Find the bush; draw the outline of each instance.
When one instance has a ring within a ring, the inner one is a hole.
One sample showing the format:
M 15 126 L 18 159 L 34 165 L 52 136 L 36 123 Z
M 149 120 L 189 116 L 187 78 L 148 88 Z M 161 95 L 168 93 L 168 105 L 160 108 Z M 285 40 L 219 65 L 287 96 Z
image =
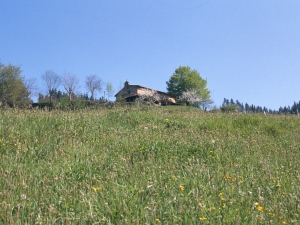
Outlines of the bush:
M 222 112 L 237 112 L 238 110 L 238 106 L 234 104 L 230 104 L 230 105 L 223 106 L 220 108 Z

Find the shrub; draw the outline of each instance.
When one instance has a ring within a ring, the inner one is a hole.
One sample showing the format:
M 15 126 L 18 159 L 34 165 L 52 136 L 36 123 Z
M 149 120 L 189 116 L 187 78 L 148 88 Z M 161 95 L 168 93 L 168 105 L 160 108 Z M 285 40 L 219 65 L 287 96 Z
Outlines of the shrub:
M 222 112 L 237 112 L 238 110 L 238 106 L 234 104 L 229 104 L 231 105 L 227 105 L 223 106 L 220 108 Z

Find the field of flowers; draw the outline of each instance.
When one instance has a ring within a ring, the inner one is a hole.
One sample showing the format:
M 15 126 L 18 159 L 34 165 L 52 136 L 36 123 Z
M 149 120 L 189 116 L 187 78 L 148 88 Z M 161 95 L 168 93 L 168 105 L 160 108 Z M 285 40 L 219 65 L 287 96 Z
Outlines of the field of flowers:
M 119 108 L 75 111 L 34 111 L 2 110 L 0 116 L 0 224 L 300 224 L 300 117 L 295 116 L 263 115 L 245 115 L 213 113 L 205 113 L 193 107 L 123 107 Z

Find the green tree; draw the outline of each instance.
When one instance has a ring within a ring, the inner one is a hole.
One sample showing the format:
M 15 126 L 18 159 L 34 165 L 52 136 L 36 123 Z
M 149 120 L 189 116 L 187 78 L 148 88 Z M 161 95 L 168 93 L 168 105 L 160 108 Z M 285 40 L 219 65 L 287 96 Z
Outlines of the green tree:
M 114 88 L 112 84 L 113 83 L 108 82 L 107 84 L 106 82 L 106 90 L 108 99 L 113 96 L 113 95 L 115 91 L 114 92 Z
M 22 107 L 27 105 L 31 103 L 31 101 L 29 98 L 29 93 L 26 87 L 24 77 L 21 76 L 21 70 L 19 66 L 14 66 L 10 64 L 6 66 L 0 62 L 0 99 L 1 105 L 8 105 L 11 107 Z
M 181 66 L 175 70 L 175 72 L 170 78 L 168 82 L 166 82 L 167 86 L 168 94 L 176 98 L 180 98 L 184 92 L 191 90 L 195 90 L 199 96 L 203 101 L 210 99 L 210 92 L 207 88 L 207 81 L 202 78 L 201 77 L 198 71 L 194 70 L 191 70 L 190 67 L 186 66 Z

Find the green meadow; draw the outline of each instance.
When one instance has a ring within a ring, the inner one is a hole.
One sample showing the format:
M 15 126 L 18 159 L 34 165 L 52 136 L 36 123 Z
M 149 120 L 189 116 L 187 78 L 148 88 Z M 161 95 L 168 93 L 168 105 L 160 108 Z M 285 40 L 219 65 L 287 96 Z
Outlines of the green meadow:
M 295 116 L 273 115 L 206 113 L 195 108 L 183 107 L 123 107 L 109 109 L 103 108 L 77 111 L 13 110 L 2 110 L 0 116 L 0 224 L 197 224 L 300 224 L 300 117 Z

